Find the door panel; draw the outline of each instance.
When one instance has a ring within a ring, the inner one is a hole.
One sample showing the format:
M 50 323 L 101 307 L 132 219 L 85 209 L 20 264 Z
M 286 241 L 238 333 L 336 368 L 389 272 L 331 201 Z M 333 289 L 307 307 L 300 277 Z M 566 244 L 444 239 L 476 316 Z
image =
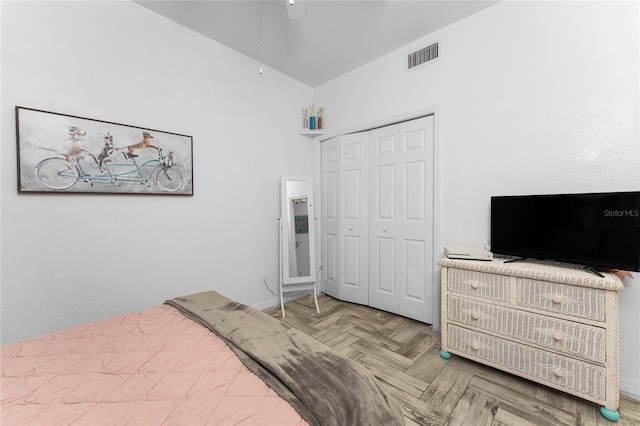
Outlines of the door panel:
M 398 270 L 397 266 L 398 258 L 397 242 L 398 192 L 397 163 L 396 159 L 399 136 L 399 126 L 395 125 L 369 131 L 370 154 L 369 163 L 370 167 L 369 210 L 369 305 L 381 309 L 396 313 L 399 309 L 398 286 Z
M 375 194 L 376 220 L 385 221 L 383 220 L 392 221 L 396 219 L 396 166 L 394 165 L 381 165 L 376 168 L 376 177 L 375 181 L 377 185 L 377 190 Z
M 388 158 L 392 158 L 396 151 L 397 141 L 397 135 L 394 130 L 392 133 L 387 130 L 383 129 L 376 132 L 380 136 L 376 136 L 375 143 L 378 158 L 387 156 Z M 394 125 L 389 127 L 395 127 Z
M 339 240 L 338 236 L 339 228 L 338 210 L 339 206 L 338 167 L 339 163 L 338 138 L 334 138 L 324 142 L 321 146 L 322 180 L 321 184 L 322 188 L 322 256 L 322 291 L 334 297 L 339 298 L 340 265 Z
M 424 161 L 406 163 L 404 168 L 405 172 L 404 174 L 405 188 L 403 196 L 404 200 L 404 220 L 407 222 L 425 222 L 425 216 L 426 195 L 425 186 L 425 168 L 426 166 Z
M 426 242 L 422 240 L 404 240 L 404 247 L 405 259 L 404 266 L 403 275 L 406 285 L 404 297 L 419 302 L 425 300 L 425 290 L 426 274 L 424 261 L 426 249 Z
M 344 209 L 344 219 L 358 221 L 361 217 L 361 204 L 360 200 L 362 181 L 361 174 L 361 170 L 345 170 L 342 174 L 344 182 L 343 186 L 345 194 L 344 200 L 345 204 Z
M 403 169 L 403 181 L 402 220 L 398 237 L 402 240 L 401 263 L 404 267 L 400 277 L 399 314 L 429 323 L 433 323 L 433 306 L 432 289 L 434 284 L 432 280 L 433 272 L 433 173 L 434 158 L 433 153 L 434 139 L 433 116 L 401 123 L 399 131 L 402 142 L 398 161 Z
M 390 262 L 389 259 L 395 259 L 396 255 L 396 240 L 393 238 L 388 238 L 380 237 L 376 239 L 377 251 L 376 271 L 377 281 L 377 291 L 384 293 L 388 296 L 396 296 L 396 277 L 395 262 Z
M 325 233 L 323 241 L 324 267 L 324 279 L 330 283 L 333 287 L 337 287 L 338 276 L 337 275 L 337 236 L 334 234 Z
M 343 238 L 344 254 L 343 258 L 344 262 L 344 275 L 343 286 L 359 288 L 363 285 L 359 266 L 362 260 L 360 254 L 361 250 L 360 249 L 361 239 L 357 236 L 346 236 Z
M 341 271 L 340 292 L 342 300 L 363 304 L 368 304 L 368 224 L 368 205 L 367 201 L 368 175 L 368 136 L 366 132 L 346 135 L 340 137 L 340 155 L 339 162 L 340 178 L 340 194 L 339 223 L 341 239 L 340 246 L 340 263 Z
M 433 117 L 427 117 L 370 131 L 370 181 L 372 186 L 369 191 L 370 197 L 370 272 L 369 305 L 426 322 L 432 322 L 432 266 L 433 154 Z

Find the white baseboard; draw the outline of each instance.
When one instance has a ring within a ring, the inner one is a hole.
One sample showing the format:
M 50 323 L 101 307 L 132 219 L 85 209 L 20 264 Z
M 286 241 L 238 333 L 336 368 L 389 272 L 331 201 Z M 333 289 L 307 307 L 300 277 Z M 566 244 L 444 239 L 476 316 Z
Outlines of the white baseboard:
M 621 377 L 620 380 L 620 394 L 624 395 L 630 398 L 640 401 L 640 383 L 631 381 L 632 380 L 626 380 Z

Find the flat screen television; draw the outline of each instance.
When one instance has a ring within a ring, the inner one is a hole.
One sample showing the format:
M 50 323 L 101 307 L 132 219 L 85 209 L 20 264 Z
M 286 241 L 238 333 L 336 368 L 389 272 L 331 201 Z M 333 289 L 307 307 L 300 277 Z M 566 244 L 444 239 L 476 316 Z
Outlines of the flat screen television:
M 547 195 L 497 196 L 491 197 L 491 251 L 495 254 L 526 258 L 547 259 L 584 265 L 593 268 L 626 270 L 640 272 L 640 192 L 610 192 L 598 193 Z

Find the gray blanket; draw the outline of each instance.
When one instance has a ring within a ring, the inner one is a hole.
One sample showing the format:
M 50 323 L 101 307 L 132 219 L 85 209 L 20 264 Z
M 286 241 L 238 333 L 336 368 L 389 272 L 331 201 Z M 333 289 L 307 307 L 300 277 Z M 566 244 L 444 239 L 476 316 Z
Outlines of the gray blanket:
M 405 424 L 399 404 L 383 389 L 378 381 L 367 369 L 307 335 L 260 311 L 227 298 L 212 291 L 172 299 L 165 302 L 179 309 L 183 314 L 209 328 L 224 340 L 248 367 L 292 405 L 305 420 L 312 425 L 380 425 L 389 426 Z

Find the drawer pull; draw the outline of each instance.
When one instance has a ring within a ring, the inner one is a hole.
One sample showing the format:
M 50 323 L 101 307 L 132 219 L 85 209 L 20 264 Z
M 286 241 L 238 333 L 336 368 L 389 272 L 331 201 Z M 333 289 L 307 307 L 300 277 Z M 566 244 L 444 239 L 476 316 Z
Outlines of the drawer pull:
M 564 376 L 564 373 L 562 369 L 560 368 L 555 368 L 553 371 L 554 375 L 559 378 Z
M 472 319 L 477 320 L 480 318 L 480 313 L 476 311 L 473 311 L 471 315 Z
M 480 347 L 479 343 L 475 342 L 474 341 L 471 345 L 471 347 L 474 351 L 478 351 Z
M 552 302 L 555 304 L 560 304 L 562 303 L 563 299 L 562 295 L 554 295 L 552 298 Z
M 555 331 L 552 336 L 553 340 L 558 342 L 564 340 L 564 334 L 559 331 Z
M 479 287 L 479 283 L 474 281 L 475 282 L 471 282 L 470 286 L 472 287 L 470 288 L 477 289 Z

